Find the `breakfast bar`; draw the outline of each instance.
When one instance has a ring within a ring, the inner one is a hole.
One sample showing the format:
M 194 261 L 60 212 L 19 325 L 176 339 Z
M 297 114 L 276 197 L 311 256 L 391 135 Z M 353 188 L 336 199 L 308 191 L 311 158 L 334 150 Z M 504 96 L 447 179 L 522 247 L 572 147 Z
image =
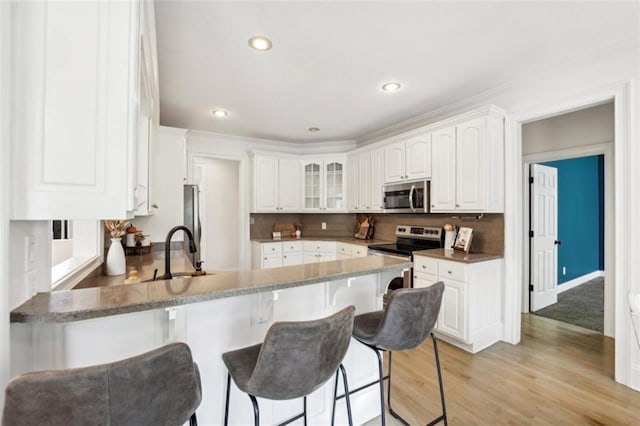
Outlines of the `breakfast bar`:
M 184 341 L 189 345 L 201 372 L 203 399 L 198 411 L 199 425 L 222 424 L 226 371 L 221 359 L 222 352 L 261 342 L 271 324 L 277 321 L 296 321 L 320 318 L 353 304 L 358 314 L 382 308 L 382 296 L 390 280 L 411 267 L 411 262 L 386 256 L 370 256 L 343 260 L 262 270 L 218 273 L 199 277 L 187 277 L 125 285 L 82 289 L 38 294 L 11 312 L 12 370 L 13 375 L 28 371 L 78 367 L 113 361 L 138 354 L 173 341 Z M 344 362 L 349 372 L 350 385 L 357 386 L 377 377 L 377 363 L 370 350 L 352 340 Z M 310 424 L 326 423 L 330 420 L 333 385 L 331 381 L 308 397 Z M 356 394 L 351 400 L 355 424 L 361 424 L 380 414 L 376 389 Z M 300 401 L 265 401 L 260 401 L 262 419 L 265 424 L 278 423 L 300 409 Z M 232 386 L 231 424 L 251 424 L 251 404 L 247 397 Z M 337 406 L 337 424 L 347 423 L 341 405 L 343 400 Z

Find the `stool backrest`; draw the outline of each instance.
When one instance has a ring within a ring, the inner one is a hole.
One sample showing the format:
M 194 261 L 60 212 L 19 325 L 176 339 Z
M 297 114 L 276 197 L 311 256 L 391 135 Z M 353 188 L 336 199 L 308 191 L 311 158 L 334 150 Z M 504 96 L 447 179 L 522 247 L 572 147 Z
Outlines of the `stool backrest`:
M 292 399 L 308 395 L 321 386 L 334 375 L 345 355 L 348 348 L 353 327 L 354 307 L 350 306 L 330 316 L 319 320 L 296 322 L 279 322 L 272 325 L 267 333 L 252 375 L 248 383 L 249 393 L 275 400 Z
M 427 288 L 409 288 L 395 290 L 392 294 L 383 315 L 382 320 L 374 338 L 376 346 L 389 350 L 395 351 L 412 349 L 418 346 L 428 337 L 436 323 L 442 300 L 444 289 L 444 282 L 437 282 Z
M 82 368 L 27 373 L 12 380 L 6 387 L 2 425 L 51 425 L 55 426 L 90 425 L 177 425 L 185 423 L 195 411 L 201 400 L 201 387 L 199 374 L 193 361 L 189 347 L 183 343 L 174 343 L 134 357 L 112 363 Z

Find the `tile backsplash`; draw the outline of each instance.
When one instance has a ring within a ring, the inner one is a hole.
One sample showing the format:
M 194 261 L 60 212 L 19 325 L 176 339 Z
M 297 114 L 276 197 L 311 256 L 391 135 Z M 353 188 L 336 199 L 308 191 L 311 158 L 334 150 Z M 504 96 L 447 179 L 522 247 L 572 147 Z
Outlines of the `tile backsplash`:
M 477 214 L 467 213 L 459 215 L 449 214 L 371 214 L 375 219 L 375 239 L 395 241 L 395 230 L 397 225 L 434 226 L 442 226 L 446 223 L 473 228 L 474 234 L 472 245 L 472 252 L 504 254 L 504 214 L 484 214 L 480 220 L 475 218 Z M 274 223 L 298 223 L 302 225 L 302 237 L 349 237 L 354 235 L 357 214 L 251 214 L 254 224 L 250 225 L 250 239 L 257 239 L 270 238 Z M 326 223 L 327 229 L 322 231 L 321 226 L 322 222 Z

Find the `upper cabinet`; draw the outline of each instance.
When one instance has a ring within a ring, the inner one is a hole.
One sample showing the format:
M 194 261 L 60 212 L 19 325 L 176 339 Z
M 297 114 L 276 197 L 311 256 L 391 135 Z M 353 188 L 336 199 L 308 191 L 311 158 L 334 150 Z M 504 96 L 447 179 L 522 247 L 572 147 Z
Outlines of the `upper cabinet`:
M 256 154 L 253 158 L 253 212 L 295 212 L 300 210 L 301 189 L 301 162 L 296 158 L 281 158 Z
M 347 179 L 346 172 L 346 156 L 338 155 L 315 160 L 307 160 L 303 161 L 303 191 L 304 195 L 303 200 L 304 204 L 302 208 L 306 211 L 346 211 L 346 183 Z
M 12 76 L 14 123 L 12 137 L 12 180 L 11 219 L 39 219 L 62 218 L 97 219 L 131 217 L 136 210 L 148 211 L 148 154 L 158 121 L 158 95 L 153 2 L 20 2 L 15 4 L 13 22 Z
M 382 199 L 382 191 L 384 167 L 384 148 L 379 148 L 350 155 L 348 163 L 349 171 L 349 210 L 356 212 L 379 212 L 383 210 Z
M 431 134 L 427 133 L 413 136 L 408 139 L 386 145 L 384 148 L 384 162 L 385 160 L 384 182 L 387 183 L 399 182 L 407 180 L 424 179 L 431 177 Z
M 432 151 L 433 165 L 431 185 L 431 212 L 450 212 L 457 211 L 480 212 L 503 212 L 503 141 L 502 118 L 491 115 L 473 119 L 454 126 L 434 131 L 432 137 Z

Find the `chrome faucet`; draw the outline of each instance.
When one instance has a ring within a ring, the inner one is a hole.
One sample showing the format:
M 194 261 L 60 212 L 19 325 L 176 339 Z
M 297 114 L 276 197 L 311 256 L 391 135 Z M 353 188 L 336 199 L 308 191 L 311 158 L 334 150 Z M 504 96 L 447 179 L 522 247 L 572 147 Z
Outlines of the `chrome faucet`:
M 193 236 L 192 231 L 188 227 L 180 225 L 181 226 L 176 226 L 169 231 L 165 240 L 165 272 L 161 279 L 173 279 L 170 268 L 170 250 L 171 240 L 174 233 L 179 230 L 183 230 L 187 236 L 189 240 L 189 249 L 190 253 L 197 253 L 197 248 Z

